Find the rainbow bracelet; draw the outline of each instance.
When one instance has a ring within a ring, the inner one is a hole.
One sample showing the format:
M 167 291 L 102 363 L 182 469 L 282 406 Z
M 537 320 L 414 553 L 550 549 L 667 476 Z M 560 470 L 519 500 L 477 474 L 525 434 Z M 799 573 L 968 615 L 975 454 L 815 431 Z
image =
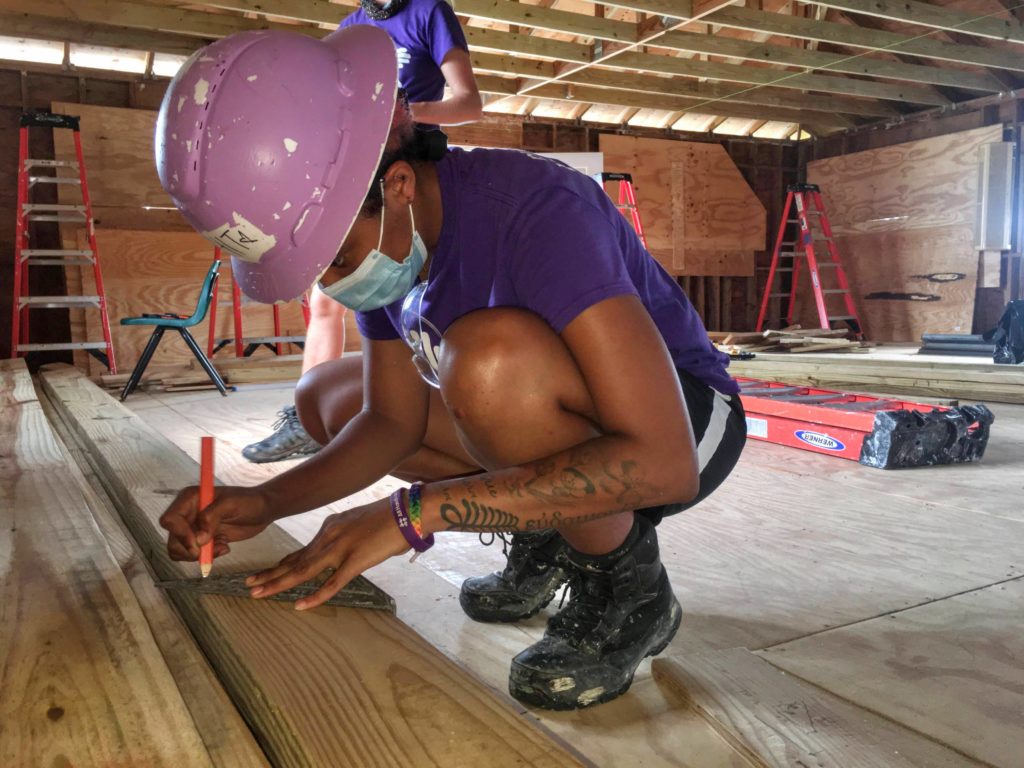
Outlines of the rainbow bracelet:
M 409 519 L 417 535 L 421 538 L 423 537 L 422 514 L 421 494 L 422 488 L 422 483 L 417 482 L 412 484 L 408 490 L 409 502 Z
M 424 539 L 412 524 L 404 497 L 405 489 L 398 489 L 391 495 L 389 500 L 392 513 L 396 523 L 410 547 L 416 551 L 414 558 L 434 545 L 434 539 L 433 534 Z M 417 501 L 420 494 L 417 493 Z

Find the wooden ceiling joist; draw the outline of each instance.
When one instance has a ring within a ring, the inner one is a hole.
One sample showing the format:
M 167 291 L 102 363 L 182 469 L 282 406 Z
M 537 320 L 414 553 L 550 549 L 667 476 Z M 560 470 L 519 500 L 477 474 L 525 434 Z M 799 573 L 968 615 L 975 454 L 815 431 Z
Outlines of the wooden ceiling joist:
M 752 119 L 766 119 L 822 126 L 828 132 L 854 127 L 854 123 L 841 115 L 780 108 L 768 108 L 723 102 L 709 102 L 705 100 L 674 96 L 638 93 L 622 90 L 608 89 L 559 83 L 543 84 L 531 92 L 532 96 L 568 101 L 619 105 L 625 107 L 651 108 L 683 112 L 697 112 Z
M 722 102 L 739 103 L 769 107 L 783 107 L 802 110 L 870 117 L 894 117 L 901 114 L 898 110 L 882 101 L 841 97 L 825 94 L 805 94 L 783 89 L 757 87 L 749 88 L 732 84 L 692 81 L 682 81 L 609 70 L 586 69 L 566 76 L 564 82 L 597 87 L 690 97 L 709 102 L 707 109 L 713 111 Z
M 706 78 L 757 85 L 772 85 L 777 87 L 890 100 L 911 103 L 939 106 L 950 104 L 950 100 L 931 87 L 908 84 L 892 84 L 834 76 L 782 71 L 760 67 L 756 67 L 700 61 L 692 59 L 627 52 L 607 62 L 609 67 L 653 70 L 669 74 Z
M 471 50 L 518 54 L 527 56 L 586 64 L 593 59 L 592 46 L 576 43 L 537 37 L 525 34 L 507 32 L 476 27 L 465 27 L 464 31 Z
M 458 0 L 456 12 L 470 17 L 565 33 L 588 38 L 618 42 L 633 42 L 637 40 L 637 26 L 632 23 L 603 18 L 504 0 Z
M 123 0 L 32 0 L 29 13 L 25 12 L 26 3 L 21 0 L 0 0 L 0 11 L 23 16 L 33 16 L 77 22 L 114 25 L 124 27 L 169 32 L 200 37 L 206 39 L 223 37 L 240 31 L 295 27 L 285 27 L 262 20 L 249 19 L 238 16 L 215 14 L 164 6 L 127 2 Z M 314 34 L 327 34 L 326 30 L 310 27 L 302 30 Z
M 701 83 L 695 80 L 685 80 L 640 75 L 630 72 L 602 69 L 587 69 L 568 74 L 563 81 L 569 83 L 637 92 L 690 97 L 700 100 L 725 101 L 765 106 L 780 106 L 797 109 L 871 117 L 893 117 L 902 114 L 896 109 L 881 101 L 839 97 L 827 94 L 798 94 L 786 89 L 756 87 L 752 88 L 722 83 Z M 472 53 L 474 71 L 501 75 L 534 78 L 547 78 L 554 74 L 553 63 L 491 54 Z
M 942 60 L 957 63 L 1024 72 L 1024 56 L 1017 52 L 1004 49 L 956 44 L 881 30 L 867 29 L 849 25 L 803 18 L 786 14 L 758 11 L 736 6 L 717 11 L 702 20 L 714 25 L 867 49 L 883 49 L 889 52 Z
M 623 9 L 660 16 L 679 19 L 690 19 L 693 14 L 693 0 L 586 0 L 605 6 Z
M 996 93 L 1004 90 L 1004 84 L 985 72 L 954 70 L 925 65 L 910 64 L 869 57 L 865 55 L 851 56 L 714 35 L 678 31 L 667 33 L 656 41 L 659 46 L 688 52 L 729 57 L 771 64 L 806 67 L 821 71 L 867 76 L 905 81 L 913 83 L 953 87 L 980 92 Z
M 822 0 L 809 0 L 814 3 L 841 10 L 921 26 L 967 34 L 992 39 L 1024 43 L 1024 28 L 1016 18 L 1004 19 L 988 14 L 970 13 L 916 0 Z
M 705 112 L 752 119 L 759 118 L 789 122 L 812 123 L 828 126 L 829 130 L 853 127 L 855 122 L 836 113 L 822 112 L 784 107 L 764 107 L 668 94 L 657 94 L 570 84 L 554 83 L 540 86 L 530 96 L 580 103 L 612 105 L 642 109 L 658 109 L 682 113 Z M 515 80 L 484 75 L 479 78 L 480 89 L 486 93 L 508 96 L 513 94 L 516 84 Z
M 0 29 L 5 35 L 75 43 L 117 47 L 177 55 L 189 55 L 209 41 L 199 38 L 161 32 L 156 32 L 84 22 L 74 22 L 23 14 L 0 12 Z

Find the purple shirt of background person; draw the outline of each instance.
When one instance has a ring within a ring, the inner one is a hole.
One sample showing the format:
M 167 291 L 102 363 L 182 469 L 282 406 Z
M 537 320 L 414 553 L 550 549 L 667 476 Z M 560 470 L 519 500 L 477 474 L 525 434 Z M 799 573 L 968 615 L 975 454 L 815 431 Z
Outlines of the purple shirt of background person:
M 466 38 L 453 10 L 445 0 L 408 0 L 408 4 L 389 19 L 372 20 L 361 7 L 343 20 L 339 29 L 355 24 L 370 24 L 388 32 L 396 47 L 399 67 L 398 75 L 400 85 L 406 92 L 410 103 L 442 101 L 446 81 L 440 67 L 445 57 L 453 48 L 468 50 Z

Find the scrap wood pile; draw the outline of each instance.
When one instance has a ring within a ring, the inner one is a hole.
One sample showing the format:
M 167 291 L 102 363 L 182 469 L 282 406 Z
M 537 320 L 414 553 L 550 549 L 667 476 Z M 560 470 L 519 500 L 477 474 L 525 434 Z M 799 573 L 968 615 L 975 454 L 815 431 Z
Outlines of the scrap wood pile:
M 731 355 L 759 352 L 785 352 L 796 353 L 819 352 L 860 352 L 876 345 L 872 343 L 848 339 L 850 329 L 802 329 L 798 324 L 779 330 L 767 330 L 763 332 L 710 332 L 709 336 L 719 350 Z

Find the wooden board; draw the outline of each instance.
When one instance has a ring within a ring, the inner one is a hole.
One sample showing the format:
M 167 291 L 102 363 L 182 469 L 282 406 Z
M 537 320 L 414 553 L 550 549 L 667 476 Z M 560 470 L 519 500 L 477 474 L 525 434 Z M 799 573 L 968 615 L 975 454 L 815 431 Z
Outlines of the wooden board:
M 758 353 L 754 360 L 732 360 L 729 367 L 730 375 L 845 391 L 862 391 L 901 395 L 909 399 L 916 397 L 945 397 L 973 401 L 1024 403 L 1024 370 L 1013 366 L 987 366 L 920 364 L 898 362 L 884 363 L 873 359 L 868 355 L 847 355 L 841 360 L 826 360 L 810 355 L 793 358 L 776 354 Z
M 143 216 L 143 207 L 174 208 L 173 202 L 160 185 L 155 163 L 154 140 L 157 111 L 129 109 L 60 102 L 53 102 L 52 109 L 55 113 L 80 116 L 81 138 L 91 199 L 93 206 L 132 209 L 139 216 Z M 75 159 L 73 136 L 71 131 L 54 131 L 55 158 L 68 160 Z M 192 229 L 180 215 L 175 213 L 181 230 Z
M 81 451 L 69 429 L 46 397 L 40 403 L 56 436 L 67 467 L 73 474 L 81 471 L 83 500 L 92 514 L 107 545 L 134 594 L 186 705 L 214 768 L 269 768 L 269 763 L 189 631 L 171 605 L 165 592 L 156 587 L 145 558 L 127 532 L 86 455 Z
M 978 272 L 970 227 L 948 226 L 837 236 L 836 240 L 868 338 L 877 341 L 919 341 L 923 333 L 971 333 Z M 805 279 L 802 305 L 813 310 L 813 303 Z M 836 287 L 824 276 L 823 287 Z
M 3 593 L 0 603 L 0 763 L 6 766 L 85 765 L 208 766 L 212 764 L 140 608 L 82 498 L 81 476 L 69 467 L 37 400 L 9 404 L 12 385 L 24 392 L 31 384 L 26 370 L 0 380 L 6 404 L 0 412 L 0 581 Z
M 324 607 L 298 615 L 289 605 L 234 598 L 192 595 L 175 591 L 170 595 L 275 765 L 338 765 L 390 766 L 415 763 L 441 766 L 465 764 L 564 766 L 581 764 L 547 734 L 533 726 L 503 699 L 445 659 L 395 617 L 379 612 Z M 195 565 L 170 561 L 164 549 L 164 536 L 156 521 L 174 490 L 195 481 L 196 463 L 73 369 L 61 366 L 43 374 L 44 388 L 93 457 L 122 515 L 159 579 L 193 577 Z M 235 545 L 231 554 L 217 561 L 219 572 L 226 573 L 269 565 L 297 547 L 297 542 L 274 525 L 255 539 Z M 277 648 L 302 648 L 302 653 L 278 653 Z
M 675 654 L 655 659 L 651 665 L 655 681 L 676 690 L 723 729 L 740 735 L 765 764 L 774 768 L 815 765 L 821 768 L 918 768 L 964 768 L 978 764 L 911 731 L 786 674 L 745 649 L 740 648 L 709 654 Z
M 997 125 L 811 162 L 807 169 L 808 182 L 820 185 L 843 263 L 850 274 L 850 283 L 870 339 L 877 341 L 915 341 L 924 333 L 970 333 L 978 274 L 978 255 L 972 244 L 978 189 L 977 165 L 982 145 L 1002 140 L 1002 127 Z M 813 300 L 803 300 L 800 316 L 808 326 L 814 318 Z
M 834 232 L 845 235 L 957 226 L 972 228 L 976 214 L 979 151 L 984 144 L 1002 141 L 1002 125 L 987 127 L 809 162 L 807 170 L 809 184 L 820 184 Z
M 602 134 L 599 140 L 606 170 L 632 173 L 643 226 L 650 252 L 671 274 L 753 276 L 754 265 L 753 252 L 765 248 L 766 227 L 765 210 L 723 147 L 717 144 L 688 142 Z M 617 183 L 609 183 L 606 190 L 617 200 Z
M 1024 644 L 1020 629 L 1024 621 L 1024 580 L 1018 579 L 772 648 L 763 654 L 771 663 L 862 706 L 903 723 L 974 758 L 996 766 L 1016 768 L 1024 754 Z M 1016 540 L 1024 539 L 1024 524 L 1016 525 Z

